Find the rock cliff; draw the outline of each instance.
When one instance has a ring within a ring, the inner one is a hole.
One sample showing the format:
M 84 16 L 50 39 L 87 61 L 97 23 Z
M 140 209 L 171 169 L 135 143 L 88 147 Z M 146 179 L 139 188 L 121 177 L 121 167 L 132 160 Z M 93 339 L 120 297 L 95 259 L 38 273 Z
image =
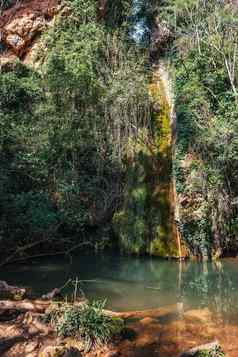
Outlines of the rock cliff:
M 45 30 L 57 12 L 60 1 L 58 0 L 21 0 L 23 1 L 18 1 L 11 7 L 4 12 L 0 18 L 0 51 L 1 57 L 0 64 L 2 64 L 8 60 L 16 59 L 17 57 L 22 59 L 33 45 L 38 36 Z

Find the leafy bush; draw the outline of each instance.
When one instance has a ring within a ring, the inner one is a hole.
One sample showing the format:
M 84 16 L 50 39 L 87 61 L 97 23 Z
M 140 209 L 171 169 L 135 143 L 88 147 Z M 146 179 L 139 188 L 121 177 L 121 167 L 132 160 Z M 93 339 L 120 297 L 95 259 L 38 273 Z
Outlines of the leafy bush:
M 174 164 L 174 173 L 176 177 L 177 191 L 180 196 L 188 199 L 187 203 L 180 211 L 180 222 L 183 227 L 183 236 L 194 252 L 216 257 L 222 254 L 237 250 L 237 229 L 234 223 L 238 213 L 237 209 L 238 185 L 234 178 L 238 175 L 238 143 L 237 139 L 238 115 L 237 87 L 238 65 L 234 59 L 237 55 L 236 39 L 238 34 L 237 19 L 237 7 L 225 1 L 210 0 L 205 3 L 201 0 L 178 0 L 166 2 L 168 6 L 162 6 L 159 16 L 166 20 L 174 32 L 174 46 L 171 56 L 175 67 L 176 77 L 176 99 L 177 127 L 176 160 Z M 196 167 L 191 163 L 191 158 L 200 164 Z M 233 71 L 231 76 L 230 67 Z
M 124 27 L 119 29 L 112 25 L 109 30 L 103 20 L 98 22 L 98 0 L 66 0 L 67 5 L 72 9 L 67 16 L 58 15 L 55 19 L 54 26 L 49 28 L 42 37 L 42 48 L 37 55 L 41 66 L 38 73 L 17 61 L 10 69 L 5 68 L 0 77 L 0 157 L 1 165 L 0 188 L 0 230 L 1 242 L 12 250 L 32 241 L 54 235 L 60 246 L 61 238 L 64 245 L 71 244 L 73 240 L 82 240 L 87 232 L 95 243 L 97 231 L 102 230 L 110 232 L 112 217 L 120 202 L 125 171 L 123 161 L 129 137 L 137 136 L 140 128 L 148 125 L 150 103 L 147 88 L 149 74 L 146 68 L 145 54 L 130 43 Z M 126 19 L 131 1 L 122 0 L 109 3 L 109 13 Z M 8 6 L 15 1 L 0 0 L 0 5 Z M 49 250 L 49 246 L 42 246 L 39 248 Z M 124 13 L 113 14 L 115 9 Z
M 73 337 L 82 339 L 86 349 L 96 345 L 106 344 L 110 341 L 112 337 L 121 333 L 124 327 L 124 323 L 122 319 L 106 315 L 103 310 L 105 306 L 105 302 L 97 301 L 91 302 L 93 303 L 78 305 L 64 304 L 60 307 L 57 306 L 50 311 L 45 317 L 46 321 L 50 321 L 55 328 L 59 336 L 66 337 Z

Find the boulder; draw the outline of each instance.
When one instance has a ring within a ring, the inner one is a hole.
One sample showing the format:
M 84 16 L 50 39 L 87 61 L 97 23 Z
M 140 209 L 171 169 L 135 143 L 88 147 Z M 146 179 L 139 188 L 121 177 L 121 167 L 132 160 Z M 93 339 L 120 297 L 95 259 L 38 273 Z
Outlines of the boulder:
M 44 349 L 40 354 L 39 357 L 81 357 L 82 355 L 80 351 L 75 347 L 70 347 L 68 348 L 62 345 L 58 346 L 49 346 Z
M 56 288 L 55 288 L 50 292 L 48 293 L 43 295 L 42 298 L 44 300 L 53 300 L 59 298 L 57 299 L 61 299 L 62 297 L 60 289 Z
M 193 348 L 188 351 L 184 352 L 181 356 L 182 357 L 199 357 L 200 355 L 204 355 L 204 353 L 211 353 L 211 356 L 215 357 L 217 356 L 221 357 L 223 356 L 225 357 L 225 355 L 222 351 L 220 344 L 219 345 L 218 341 L 216 341 L 206 344 Z M 209 355 L 210 357 L 210 354 Z
M 33 38 L 38 34 L 42 32 L 45 27 L 45 20 L 43 16 L 37 16 L 33 13 L 27 14 L 21 18 L 17 18 L 12 21 L 4 28 L 5 34 L 5 42 L 8 47 L 12 48 L 17 55 L 21 56 L 24 51 Z
M 27 292 L 28 291 L 24 288 L 20 288 L 15 286 L 10 285 L 6 282 L 4 281 L 0 281 L 0 297 L 3 298 L 8 298 L 23 299 L 25 296 Z

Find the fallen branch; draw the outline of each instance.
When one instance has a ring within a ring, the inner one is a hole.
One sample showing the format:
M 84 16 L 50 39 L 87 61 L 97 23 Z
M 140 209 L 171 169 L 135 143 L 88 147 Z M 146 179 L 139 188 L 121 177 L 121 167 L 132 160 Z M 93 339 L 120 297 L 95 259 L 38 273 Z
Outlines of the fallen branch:
M 32 248 L 43 243 L 49 242 L 50 238 L 46 239 L 44 237 L 44 239 L 30 243 L 22 247 L 19 247 L 15 250 L 13 254 L 9 255 L 1 264 L 0 262 L 0 267 L 1 267 L 11 262 L 14 262 L 14 258 L 17 254 L 22 253 L 27 250 Z
M 70 261 L 72 260 L 71 255 L 71 253 L 77 249 L 78 249 L 83 246 L 93 246 L 92 242 L 86 241 L 88 242 L 82 242 L 74 246 L 67 250 L 61 250 L 57 252 L 52 252 L 36 254 L 23 257 L 14 259 L 17 255 L 19 253 L 21 253 L 40 244 L 51 241 L 50 237 L 49 239 L 36 242 L 33 243 L 17 249 L 16 251 L 0 264 L 0 268 L 8 264 L 11 264 L 26 261 L 32 259 L 41 258 L 41 257 L 62 256 L 68 256 L 70 257 Z
M 22 312 L 28 312 L 28 311 L 40 313 L 44 313 L 46 309 L 50 306 L 51 302 L 49 301 L 38 300 L 30 301 L 32 300 L 15 301 L 7 300 L 4 300 L 0 301 L 0 310 L 16 310 Z

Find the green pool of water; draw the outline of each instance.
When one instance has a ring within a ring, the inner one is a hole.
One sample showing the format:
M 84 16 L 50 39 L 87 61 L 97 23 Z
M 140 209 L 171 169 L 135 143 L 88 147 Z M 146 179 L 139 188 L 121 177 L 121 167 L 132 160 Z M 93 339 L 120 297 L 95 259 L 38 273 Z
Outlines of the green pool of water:
M 104 255 L 84 254 L 73 258 L 72 265 L 67 259 L 59 258 L 50 258 L 16 266 L 12 265 L 1 269 L 0 280 L 6 280 L 9 284 L 13 284 L 31 287 L 36 294 L 40 296 L 56 287 L 61 287 L 70 278 L 77 278 L 85 281 L 80 285 L 89 299 L 107 299 L 108 308 L 122 311 L 157 308 L 172 304 L 183 304 L 184 308 L 202 308 L 206 307 L 219 314 L 226 322 L 238 321 L 238 259 L 229 259 L 216 263 L 179 262 L 171 260 L 170 261 L 151 258 L 124 257 L 113 255 Z

